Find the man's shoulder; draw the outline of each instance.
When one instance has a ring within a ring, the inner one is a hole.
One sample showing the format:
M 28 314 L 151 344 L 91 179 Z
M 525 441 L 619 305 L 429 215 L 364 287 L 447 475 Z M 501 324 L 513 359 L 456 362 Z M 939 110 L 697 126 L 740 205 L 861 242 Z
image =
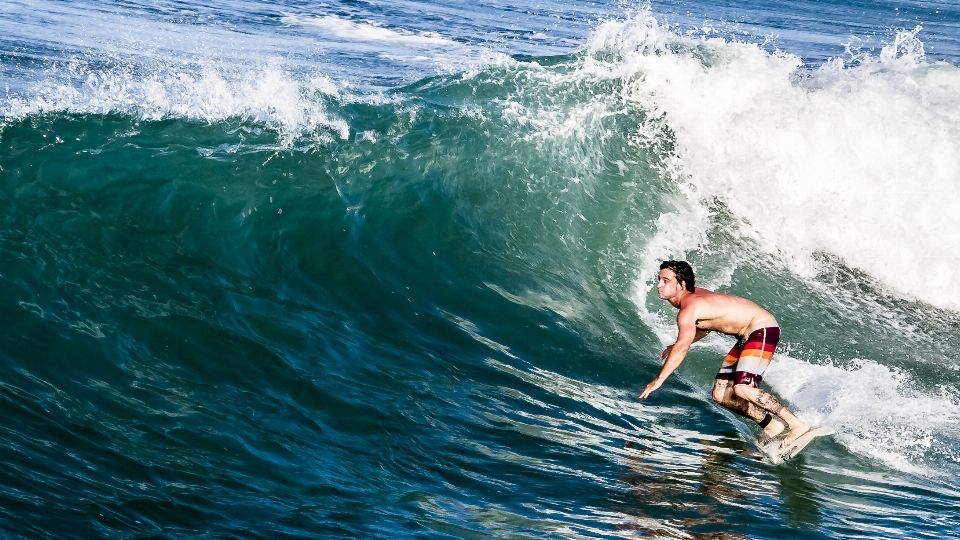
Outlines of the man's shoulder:
M 709 291 L 697 288 L 695 293 L 688 294 L 683 300 L 683 301 L 679 308 L 678 319 L 680 318 L 694 316 L 698 312 L 709 294 L 713 294 Z M 699 292 L 701 291 L 705 291 L 705 293 Z
M 697 287 L 694 293 L 688 294 L 680 307 L 680 314 L 677 316 L 700 318 L 703 314 L 708 314 L 714 310 L 718 300 L 722 299 L 726 295 Z
M 707 302 L 709 303 L 744 300 L 743 298 L 732 294 L 712 291 L 710 290 L 697 287 L 694 293 L 689 295 L 689 298 L 698 302 Z
M 684 307 L 692 307 L 701 303 L 718 294 L 703 288 L 696 287 L 694 292 L 687 296 L 684 303 Z

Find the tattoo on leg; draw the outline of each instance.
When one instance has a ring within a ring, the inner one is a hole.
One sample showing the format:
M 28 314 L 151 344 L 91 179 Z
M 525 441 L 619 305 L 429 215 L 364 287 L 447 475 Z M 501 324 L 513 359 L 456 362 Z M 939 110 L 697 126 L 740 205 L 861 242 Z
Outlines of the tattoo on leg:
M 764 390 L 760 389 L 757 398 L 758 404 L 765 409 L 775 415 L 778 415 L 784 407 L 776 398 Z
M 735 399 L 741 402 L 744 412 L 740 412 L 740 414 L 758 423 L 762 421 L 765 416 L 765 411 L 746 400 L 735 396 Z
M 748 401 L 734 394 L 732 390 L 733 385 L 724 381 L 717 381 L 718 389 L 722 389 L 723 399 L 718 401 L 718 403 L 735 413 L 750 419 L 758 423 L 764 419 L 766 412 Z

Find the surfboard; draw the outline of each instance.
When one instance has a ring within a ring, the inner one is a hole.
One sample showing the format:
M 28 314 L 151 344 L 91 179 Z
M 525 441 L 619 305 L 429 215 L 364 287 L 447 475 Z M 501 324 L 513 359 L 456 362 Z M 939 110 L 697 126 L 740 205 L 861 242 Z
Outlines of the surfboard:
M 818 438 L 835 434 L 836 430 L 828 426 L 814 426 L 806 433 L 801 436 L 785 448 L 780 448 L 782 439 L 775 439 L 766 445 L 763 450 L 773 464 L 778 465 L 793 458 Z

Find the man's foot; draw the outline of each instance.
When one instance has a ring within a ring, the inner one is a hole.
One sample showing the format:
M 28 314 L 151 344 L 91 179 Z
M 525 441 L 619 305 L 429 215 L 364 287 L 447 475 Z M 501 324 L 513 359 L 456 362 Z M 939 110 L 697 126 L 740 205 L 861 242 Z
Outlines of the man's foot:
M 806 422 L 801 422 L 798 426 L 791 428 L 791 430 L 783 440 L 780 447 L 782 449 L 788 448 L 792 443 L 810 431 L 811 427 Z
M 785 430 L 785 425 L 778 420 L 772 419 L 762 431 L 762 434 L 758 442 L 759 446 L 764 446 L 779 435 Z
M 834 428 L 827 426 L 816 426 L 807 430 L 805 434 L 801 436 L 791 445 L 784 451 L 780 452 L 779 457 L 783 460 L 788 460 L 793 458 L 803 449 L 817 438 L 832 435 L 836 433 Z

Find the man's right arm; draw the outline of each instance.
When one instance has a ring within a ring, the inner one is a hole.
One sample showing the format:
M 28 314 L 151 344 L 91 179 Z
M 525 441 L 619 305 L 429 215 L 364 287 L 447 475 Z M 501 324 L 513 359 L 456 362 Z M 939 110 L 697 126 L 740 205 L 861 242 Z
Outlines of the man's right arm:
M 644 399 L 661 386 L 666 379 L 677 369 L 685 357 L 691 344 L 706 335 L 706 331 L 699 331 L 695 325 L 696 317 L 692 309 L 682 309 L 677 318 L 678 330 L 678 336 L 676 342 L 665 350 L 667 357 L 656 379 L 647 385 L 639 399 Z

